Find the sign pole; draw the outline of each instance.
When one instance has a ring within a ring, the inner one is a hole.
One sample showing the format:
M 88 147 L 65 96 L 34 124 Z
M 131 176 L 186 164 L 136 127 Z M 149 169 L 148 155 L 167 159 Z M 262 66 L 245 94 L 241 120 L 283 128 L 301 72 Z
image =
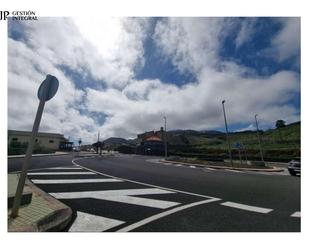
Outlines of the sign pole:
M 18 183 L 14 199 L 12 210 L 10 216 L 11 218 L 15 218 L 18 216 L 19 206 L 20 208 L 21 199 L 27 175 L 27 173 L 32 155 L 35 139 L 37 136 L 41 119 L 46 101 L 47 101 L 54 97 L 58 89 L 59 83 L 58 79 L 54 76 L 48 74 L 45 79 L 41 84 L 38 90 L 38 99 L 40 100 L 32 130 L 25 157 L 22 166 L 22 170 L 20 174 Z
M 27 149 L 26 153 L 22 166 L 22 172 L 21 172 L 17 187 L 12 210 L 10 217 L 14 218 L 18 216 L 18 211 L 20 206 L 21 198 L 23 191 L 27 174 L 27 172 L 32 155 L 35 139 L 38 133 L 38 131 L 43 111 L 45 103 L 45 101 L 41 100 L 40 100 L 35 119 L 29 143 Z
M 240 148 L 238 149 L 239 153 L 240 164 L 242 165 L 242 161 L 241 152 Z

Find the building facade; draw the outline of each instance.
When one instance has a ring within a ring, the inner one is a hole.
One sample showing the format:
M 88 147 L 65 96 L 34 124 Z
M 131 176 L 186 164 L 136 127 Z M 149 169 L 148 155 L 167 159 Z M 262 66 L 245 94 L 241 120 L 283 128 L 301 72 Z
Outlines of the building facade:
M 64 135 L 56 133 L 47 133 L 39 132 L 35 140 L 36 143 L 41 147 L 55 151 L 60 149 L 61 150 L 68 150 L 72 149 L 72 144 L 74 143 L 67 141 L 69 140 L 64 137 Z M 15 142 L 21 143 L 21 144 L 29 142 L 31 134 L 31 132 L 26 131 L 8 130 L 8 144 L 11 144 Z
M 164 133 L 162 126 L 159 131 L 154 131 L 146 132 L 137 136 L 139 144 L 137 147 L 136 153 L 138 154 L 149 155 L 164 155 L 164 137 L 163 139 Z

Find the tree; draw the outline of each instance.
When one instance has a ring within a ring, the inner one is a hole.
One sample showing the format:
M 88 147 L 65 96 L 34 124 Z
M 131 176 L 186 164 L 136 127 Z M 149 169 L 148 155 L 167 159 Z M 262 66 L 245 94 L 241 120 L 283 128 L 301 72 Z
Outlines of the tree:
M 276 123 L 276 127 L 277 129 L 285 127 L 286 125 L 284 120 L 277 120 Z
M 277 120 L 276 123 L 276 128 L 278 129 L 281 142 L 283 141 L 282 137 L 281 128 L 285 127 L 286 125 L 284 120 Z

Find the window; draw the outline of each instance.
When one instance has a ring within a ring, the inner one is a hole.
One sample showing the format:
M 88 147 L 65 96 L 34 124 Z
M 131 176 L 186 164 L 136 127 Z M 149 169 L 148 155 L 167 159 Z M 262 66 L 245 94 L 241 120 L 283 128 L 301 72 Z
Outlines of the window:
M 49 143 L 54 143 L 54 140 L 49 140 Z
M 18 142 L 18 138 L 14 138 L 16 137 L 12 138 L 12 141 L 16 142 L 17 140 Z

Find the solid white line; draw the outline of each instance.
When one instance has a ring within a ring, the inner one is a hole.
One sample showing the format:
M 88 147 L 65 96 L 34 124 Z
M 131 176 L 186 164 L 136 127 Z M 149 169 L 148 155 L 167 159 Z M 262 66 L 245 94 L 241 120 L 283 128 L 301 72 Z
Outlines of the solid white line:
M 91 172 L 36 172 L 34 173 L 28 173 L 28 175 L 92 175 L 96 173 Z
M 110 182 L 124 182 L 122 181 L 117 179 L 113 179 L 107 178 L 109 179 L 36 179 L 32 180 L 33 183 L 40 184 L 59 184 L 76 183 L 93 183 Z
M 233 202 L 223 202 L 225 203 L 221 203 L 221 205 L 230 207 L 235 208 L 236 208 L 249 211 L 261 213 L 268 213 L 272 211 L 273 209 L 264 208 L 260 207 L 247 205 Z
M 213 202 L 219 200 L 217 199 L 209 199 L 207 200 L 200 201 L 198 202 L 192 203 L 178 207 L 152 216 L 145 219 L 137 222 L 121 229 L 117 230 L 117 232 L 127 232 L 137 228 L 154 221 L 169 215 L 195 206 L 200 205 L 207 203 Z
M 107 174 L 102 173 L 88 168 L 78 164 L 75 161 L 73 158 L 72 163 L 77 166 L 98 174 L 108 177 L 109 177 L 125 181 L 139 184 L 152 187 L 163 189 L 176 192 L 190 195 L 195 196 L 207 198 L 213 198 L 217 200 L 221 200 L 222 199 L 210 196 L 184 191 L 174 189 L 160 186 L 141 182 L 128 179 L 118 177 Z M 75 159 L 78 160 L 80 159 Z
M 77 211 L 77 215 L 76 219 L 72 225 L 69 230 L 69 232 L 99 232 L 107 230 L 125 223 L 124 221 L 113 219 L 81 212 Z
M 154 188 L 150 188 L 146 189 L 125 189 L 115 190 L 93 191 L 71 192 L 48 193 L 58 199 L 66 199 L 89 198 L 93 198 L 98 199 L 118 202 L 130 204 L 150 207 L 164 209 L 174 206 L 181 204 L 177 202 L 159 200 L 147 198 L 135 197 L 135 195 L 142 195 L 165 194 L 173 194 L 176 192 L 167 191 L 162 189 Z
M 45 168 L 46 169 L 51 170 L 66 169 L 70 169 L 68 170 L 73 169 L 81 169 L 79 170 L 83 169 L 79 167 L 75 167 L 71 166 L 73 167 L 55 167 Z
M 295 212 L 290 216 L 293 217 L 300 218 L 301 216 L 301 212 L 299 211 Z

